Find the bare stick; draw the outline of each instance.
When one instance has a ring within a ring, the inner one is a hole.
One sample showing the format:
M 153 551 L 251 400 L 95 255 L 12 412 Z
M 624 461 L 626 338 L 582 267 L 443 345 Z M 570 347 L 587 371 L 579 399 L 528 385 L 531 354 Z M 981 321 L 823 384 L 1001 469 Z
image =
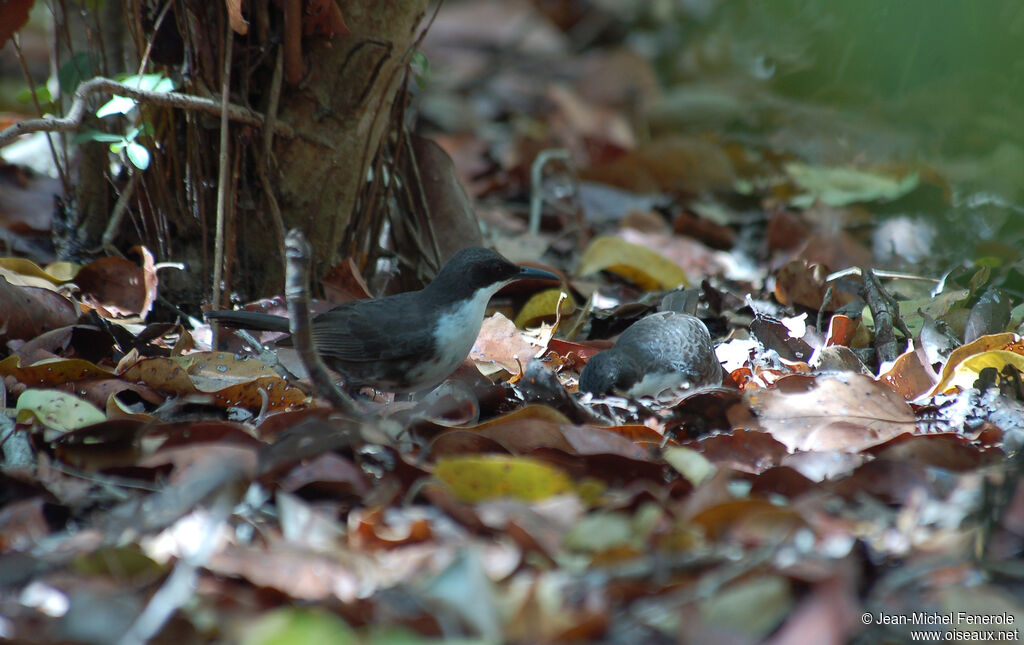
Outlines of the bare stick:
M 218 187 L 216 213 L 214 257 L 211 304 L 215 307 L 220 305 L 221 292 L 225 258 L 224 251 L 224 241 L 228 159 L 229 155 L 229 122 L 226 108 L 230 91 L 231 63 L 234 35 L 232 28 L 229 23 L 227 33 L 222 80 L 222 108 L 220 130 Z
M 298 228 L 292 228 L 285 237 L 286 263 L 286 279 L 285 292 L 290 318 L 290 330 L 294 345 L 300 356 L 317 393 L 326 398 L 345 413 L 358 415 L 359 411 L 355 401 L 335 385 L 314 345 L 307 284 L 312 252 L 311 245 Z
M 159 106 L 203 112 L 218 115 L 226 113 L 229 120 L 262 127 L 265 121 L 264 115 L 246 107 L 220 101 L 174 92 L 158 92 L 140 89 L 102 77 L 97 77 L 81 83 L 75 93 L 73 104 L 65 117 L 46 117 L 21 121 L 0 132 L 0 148 L 21 135 L 38 131 L 57 132 L 71 131 L 78 128 L 86 113 L 88 97 L 95 93 L 114 94 L 131 98 L 139 102 Z M 274 125 L 275 133 L 290 138 L 297 136 L 295 130 L 287 124 L 277 121 Z M 314 140 L 314 142 L 329 147 L 324 141 Z
M 141 170 L 133 168 L 128 182 L 122 191 L 111 213 L 110 219 L 102 237 L 101 248 L 112 255 L 116 252 L 113 242 L 120 228 L 120 224 L 127 209 L 132 196 L 141 178 Z

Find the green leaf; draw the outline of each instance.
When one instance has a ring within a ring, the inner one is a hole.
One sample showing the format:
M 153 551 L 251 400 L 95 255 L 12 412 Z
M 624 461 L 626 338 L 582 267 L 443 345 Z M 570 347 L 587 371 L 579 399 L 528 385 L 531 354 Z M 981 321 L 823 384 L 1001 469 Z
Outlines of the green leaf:
M 94 141 L 111 143 L 124 141 L 123 135 L 103 132 L 93 129 L 77 134 L 71 140 L 71 144 L 80 144 L 89 141 Z
M 134 165 L 141 170 L 147 169 L 150 162 L 150 153 L 145 147 L 140 144 L 131 141 L 126 148 L 126 153 L 129 160 Z
M 34 93 L 36 100 L 42 104 L 47 104 L 52 103 L 52 97 L 46 84 L 38 86 L 34 91 L 27 88 L 20 91 L 16 94 L 16 99 L 19 103 L 28 104 L 32 102 Z
M 141 75 L 131 74 L 117 76 L 117 80 L 125 85 L 142 90 L 157 92 L 167 92 L 172 91 L 175 87 L 174 81 L 166 77 L 162 74 L 145 74 Z
M 119 76 L 118 80 L 124 84 L 141 90 L 164 93 L 175 90 L 175 82 L 161 74 L 152 74 L 136 75 L 132 74 Z M 99 118 L 115 114 L 125 114 L 135 107 L 137 102 L 130 98 L 114 95 L 112 99 L 102 106 L 96 113 Z
M 430 69 L 429 60 L 422 51 L 416 50 L 413 54 L 410 65 L 413 73 L 414 80 L 419 88 L 423 90 L 430 77 Z
M 101 118 L 116 114 L 125 114 L 131 110 L 136 106 L 136 101 L 130 98 L 114 95 L 113 98 L 96 111 L 96 116 Z
M 84 52 L 75 55 L 58 70 L 58 80 L 62 93 L 72 94 L 83 81 L 95 75 L 97 56 L 91 52 Z
M 850 168 L 833 168 L 812 166 L 795 162 L 785 164 L 785 170 L 795 184 L 806 192 L 795 196 L 789 201 L 792 205 L 804 208 L 808 207 L 818 200 L 829 206 L 843 206 L 860 202 L 883 201 L 892 201 L 907 194 L 918 186 L 918 172 L 912 172 L 900 177 Z

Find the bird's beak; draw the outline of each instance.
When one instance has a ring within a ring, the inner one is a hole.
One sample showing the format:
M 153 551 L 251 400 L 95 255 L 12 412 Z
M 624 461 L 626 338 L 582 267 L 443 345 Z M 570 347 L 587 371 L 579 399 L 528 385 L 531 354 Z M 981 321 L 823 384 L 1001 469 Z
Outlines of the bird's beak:
M 515 277 L 516 280 L 535 280 L 561 282 L 562 278 L 555 274 L 545 270 L 524 266 L 519 266 L 519 272 Z

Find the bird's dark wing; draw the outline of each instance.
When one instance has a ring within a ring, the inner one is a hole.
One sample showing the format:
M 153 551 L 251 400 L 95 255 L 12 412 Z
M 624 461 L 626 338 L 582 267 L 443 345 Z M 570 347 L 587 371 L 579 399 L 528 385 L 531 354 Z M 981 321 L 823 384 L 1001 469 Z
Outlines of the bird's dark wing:
M 391 360 L 426 355 L 434 350 L 434 337 L 431 329 L 415 316 L 423 316 L 412 312 L 412 302 L 408 297 L 412 293 L 405 293 L 382 299 L 353 301 L 340 306 L 316 316 L 313 321 L 313 340 L 322 355 L 353 363 L 383 360 Z M 388 325 L 382 320 L 393 320 L 396 324 Z

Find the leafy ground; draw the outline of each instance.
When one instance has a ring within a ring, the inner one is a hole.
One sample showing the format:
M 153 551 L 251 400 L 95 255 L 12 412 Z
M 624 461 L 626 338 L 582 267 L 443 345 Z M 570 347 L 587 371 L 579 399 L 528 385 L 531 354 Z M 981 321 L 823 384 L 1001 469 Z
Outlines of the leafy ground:
M 930 640 L 1020 641 L 1024 492 L 1017 453 L 1024 439 L 1019 253 L 1014 248 L 1012 196 L 979 189 L 980 167 L 947 157 L 909 158 L 894 144 L 891 128 L 712 75 L 670 88 L 650 61 L 624 46 L 573 47 L 579 22 L 512 1 L 446 6 L 430 29 L 416 102 L 421 129 L 449 152 L 496 249 L 564 274 L 563 289 L 544 292 L 520 284 L 498 296 L 467 366 L 438 391 L 410 403 L 382 395 L 364 401 L 367 419 L 345 418 L 256 359 L 210 350 L 211 330 L 196 318 L 180 325 L 144 322 L 160 291 L 157 265 L 148 250 L 78 266 L 50 263 L 29 221 L 46 189 L 12 166 L 5 178 L 24 187 L 4 203 L 5 226 L 20 255 L 0 260 L 6 397 L 0 478 L 0 637 L 21 642 L 472 643 L 902 643 L 923 631 Z M 658 400 L 592 399 L 575 392 L 581 366 L 631 322 L 655 309 L 663 292 L 683 285 L 701 289 L 701 308 L 728 376 L 722 387 Z M 326 294 L 349 294 L 364 282 L 346 263 L 322 282 Z M 568 150 L 539 169 L 540 185 L 529 181 L 540 150 Z M 543 203 L 534 230 L 529 225 L 530 196 Z M 851 140 L 866 142 L 857 156 L 836 151 Z M 873 281 L 860 268 L 891 268 Z

